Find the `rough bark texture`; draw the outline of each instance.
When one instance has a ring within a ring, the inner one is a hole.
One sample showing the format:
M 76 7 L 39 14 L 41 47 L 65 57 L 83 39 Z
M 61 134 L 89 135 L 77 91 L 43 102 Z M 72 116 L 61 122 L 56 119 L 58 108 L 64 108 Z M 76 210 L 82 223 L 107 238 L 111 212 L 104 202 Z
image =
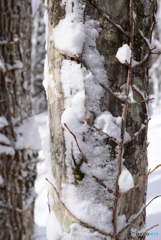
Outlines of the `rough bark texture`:
M 0 70 L 0 116 L 6 119 L 8 123 L 6 124 L 1 123 L 0 133 L 7 137 L 8 141 L 8 144 L 1 138 L 0 147 L 0 175 L 1 179 L 0 184 L 0 239 L 13 240 L 31 239 L 34 225 L 34 203 L 35 199 L 34 188 L 34 181 L 36 177 L 36 167 L 35 160 L 37 156 L 37 151 L 32 151 L 32 149 L 16 149 L 16 142 L 20 136 L 15 132 L 22 124 L 24 119 L 28 119 L 32 114 L 31 93 L 31 78 L 30 74 L 31 64 L 31 32 L 24 39 L 14 44 L 0 45 L 0 59 L 2 64 Z M 6 41 L 8 42 L 13 41 L 24 33 L 30 26 L 32 14 L 30 0 L 17 1 L 7 0 L 2 0 L 0 3 L 0 42 Z M 15 61 L 21 61 L 26 72 L 15 68 L 20 68 L 23 66 L 14 67 Z
M 61 5 L 61 0 L 56 1 L 49 0 L 47 8 L 49 17 L 48 50 L 49 73 L 53 73 L 54 89 L 48 88 L 48 102 L 51 140 L 52 168 L 54 177 L 56 181 L 56 186 L 61 196 L 61 184 L 68 182 L 66 173 L 67 169 L 65 162 L 65 153 L 66 149 L 64 139 L 64 131 L 61 125 L 61 116 L 64 110 L 64 101 L 61 80 L 61 72 L 62 60 L 68 58 L 60 54 L 54 48 L 54 43 L 49 40 L 53 29 L 65 15 L 64 9 Z M 96 8 L 91 3 L 91 1 L 85 1 L 86 6 L 84 15 L 98 21 L 102 30 L 97 40 L 97 48 L 100 53 L 105 59 L 105 69 L 110 83 L 110 87 L 114 92 L 121 92 L 120 87 L 127 82 L 128 68 L 126 64 L 121 64 L 115 57 L 119 47 L 126 43 L 129 44 L 129 38 L 121 32 L 107 20 L 103 18 Z M 134 184 L 137 185 L 147 173 L 147 130 L 146 128 L 132 141 L 124 146 L 123 152 L 124 164 L 133 176 Z M 137 214 L 146 200 L 146 191 L 147 183 L 145 180 L 139 187 L 119 198 L 117 205 L 118 215 L 126 214 L 126 222 L 133 214 Z M 129 19 L 129 0 L 112 0 L 106 1 L 102 0 L 98 0 L 97 3 L 105 14 L 109 15 L 111 20 L 122 27 L 128 34 L 130 30 Z M 137 17 L 135 20 L 138 26 L 141 30 L 148 40 L 151 34 L 150 30 L 153 20 L 153 6 L 150 1 L 134 1 L 133 6 Z M 140 129 L 142 124 L 146 121 L 147 117 L 145 103 L 128 105 L 126 129 L 132 138 Z M 135 84 L 140 91 L 144 92 L 145 99 L 149 95 L 148 70 L 148 58 L 142 65 L 138 66 L 132 70 L 131 85 Z M 122 102 L 106 91 L 100 102 L 100 108 L 101 112 L 108 110 L 116 117 L 122 116 Z M 133 55 L 135 60 L 139 62 L 144 59 L 144 57 L 149 50 L 145 41 L 140 35 L 135 26 L 133 41 Z M 55 201 L 54 207 L 54 211 L 65 232 L 70 232 L 69 226 L 75 221 L 69 216 L 67 212 L 58 200 L 55 194 L 53 193 Z M 139 232 L 145 221 L 145 211 L 136 222 L 114 239 L 131 239 L 130 228 L 136 228 Z M 110 154 L 110 158 L 106 161 L 110 163 L 117 157 L 116 144 L 107 138 L 103 142 L 99 143 L 102 146 L 108 146 L 104 153 Z M 92 129 L 84 138 L 85 142 L 93 141 L 94 137 L 94 130 Z M 133 90 L 134 98 L 137 102 L 143 100 L 139 93 Z M 88 120 L 93 123 L 97 116 L 92 111 Z M 113 166 L 112 171 L 116 171 L 117 166 Z M 109 206 L 111 202 L 102 204 Z M 98 146 L 94 142 L 93 147 Z M 73 161 L 71 155 L 71 166 Z M 134 239 L 140 239 L 138 236 Z M 79 177 L 83 177 L 80 173 Z M 88 93 L 86 97 L 88 98 Z

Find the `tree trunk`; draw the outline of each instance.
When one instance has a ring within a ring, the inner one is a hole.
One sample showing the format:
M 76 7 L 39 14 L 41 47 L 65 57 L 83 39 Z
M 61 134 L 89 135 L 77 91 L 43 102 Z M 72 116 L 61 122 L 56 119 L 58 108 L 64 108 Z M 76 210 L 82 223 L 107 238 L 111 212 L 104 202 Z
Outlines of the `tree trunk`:
M 33 73 L 31 75 L 33 88 L 32 92 L 33 98 L 33 110 L 35 114 L 47 110 L 47 104 L 45 91 L 43 86 L 42 83 L 44 79 L 44 64 L 46 51 L 45 50 L 45 25 L 43 17 L 44 17 L 45 7 L 46 6 L 42 5 L 38 12 L 34 21 L 33 27 L 32 38 L 32 69 Z M 37 5 L 35 0 L 34 2 L 36 6 Z M 35 12 L 35 7 L 33 11 Z
M 93 1 L 66 1 L 57 1 L 49 0 L 47 5 L 48 19 L 46 23 L 48 28 L 46 70 L 45 83 L 48 95 L 48 100 L 50 131 L 50 140 L 52 171 L 55 181 L 56 189 L 52 188 L 51 193 L 54 200 L 53 210 L 62 229 L 61 239 L 93 239 L 131 239 L 131 228 L 139 231 L 145 224 L 145 208 L 142 212 L 146 199 L 147 182 L 145 181 L 136 188 L 126 193 L 125 192 L 140 182 L 147 173 L 147 136 L 148 114 L 147 110 L 149 106 L 143 99 L 148 99 L 149 89 L 148 71 L 149 45 L 153 23 L 153 4 L 149 1 L 136 1 L 128 0 L 106 1 L 98 0 L 97 3 Z M 121 63 L 116 57 L 119 48 L 126 44 L 131 48 L 133 60 L 129 57 L 128 62 Z M 51 239 L 60 239 L 55 237 L 51 235 Z M 128 188 L 128 180 L 132 183 Z M 129 104 L 136 101 L 141 103 Z M 134 239 L 140 239 L 137 235 Z M 122 185 L 121 180 L 125 177 Z M 60 42 L 64 37 L 65 41 Z
M 30 77 L 31 61 L 31 32 L 25 35 L 20 41 L 14 42 L 30 28 L 32 14 L 31 9 L 31 1 L 22 0 L 24 1 L 1 0 L 0 3 L 0 73 L 0 239 L 13 240 L 31 239 L 34 225 L 34 203 L 35 199 L 34 188 L 34 181 L 36 177 L 36 166 L 37 150 L 40 146 L 34 142 L 39 142 L 36 126 L 32 117 L 31 90 L 31 81 Z

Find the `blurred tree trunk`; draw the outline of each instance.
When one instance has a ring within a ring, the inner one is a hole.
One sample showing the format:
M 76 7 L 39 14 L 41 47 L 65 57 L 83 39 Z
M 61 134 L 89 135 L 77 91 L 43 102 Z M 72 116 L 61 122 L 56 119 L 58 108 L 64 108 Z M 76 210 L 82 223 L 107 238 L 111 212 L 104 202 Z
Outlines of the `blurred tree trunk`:
M 45 33 L 45 28 L 44 17 L 45 7 L 46 6 L 42 5 L 38 12 L 34 21 L 32 35 L 32 69 L 33 73 L 31 74 L 32 80 L 33 90 L 32 88 L 33 102 L 33 112 L 36 114 L 40 112 L 48 110 L 47 109 L 47 104 L 45 91 L 43 86 L 42 83 L 44 79 L 44 70 L 45 52 L 46 54 L 45 47 L 45 40 L 46 42 Z M 34 1 L 34 6 L 38 4 Z M 35 12 L 35 6 L 32 11 Z
M 27 31 L 31 23 L 32 12 L 31 9 L 31 1 L 29 0 L 16 1 L 8 0 L 1 0 L 0 3 L 0 239 L 13 240 L 30 240 L 32 235 L 34 224 L 34 203 L 35 199 L 34 186 L 34 181 L 36 177 L 36 170 L 37 146 L 32 143 L 36 141 L 36 137 L 38 137 L 35 123 L 31 116 L 32 112 L 31 95 L 31 76 L 30 72 L 31 68 L 31 31 L 21 40 L 16 43 L 12 42 L 15 41 Z M 11 43 L 5 44 L 5 42 L 9 42 L 12 41 Z
M 86 66 L 81 64 L 81 68 L 84 73 L 84 90 L 85 94 L 84 103 L 84 118 L 87 122 L 95 125 L 99 117 L 103 113 L 109 112 L 116 119 L 122 118 L 120 127 L 121 131 L 121 142 L 117 143 L 107 137 L 89 125 L 83 128 L 82 133 L 82 142 L 78 141 L 82 152 L 88 162 L 88 166 L 83 160 L 81 152 L 76 150 L 75 140 L 68 130 L 63 128 L 61 121 L 62 114 L 66 108 L 66 94 L 63 87 L 62 72 L 65 63 L 69 62 L 69 66 L 82 63 L 79 59 L 74 57 L 74 52 L 69 58 L 70 48 L 67 53 L 61 49 L 54 49 L 55 44 L 52 37 L 53 29 L 65 20 L 66 10 L 61 0 L 55 1 L 49 0 L 47 7 L 48 17 L 47 60 L 48 72 L 45 77 L 49 83 L 47 88 L 50 130 L 50 140 L 52 171 L 58 193 L 69 210 L 80 222 L 73 218 L 63 205 L 53 190 L 50 190 L 54 200 L 53 210 L 62 228 L 64 233 L 70 234 L 69 238 L 63 237 L 60 239 L 86 239 L 84 240 L 95 239 L 131 239 L 130 229 L 132 228 L 138 231 L 144 226 L 146 214 L 144 210 L 132 225 L 128 226 L 132 221 L 134 214 L 138 214 L 146 200 L 147 181 L 145 181 L 137 188 L 120 197 L 119 192 L 119 187 L 118 182 L 122 167 L 127 169 L 131 173 L 135 186 L 142 180 L 147 173 L 147 106 L 144 102 L 137 104 L 126 104 L 131 99 L 127 88 L 127 84 L 133 97 L 138 102 L 149 97 L 148 63 L 149 57 L 141 64 L 132 69 L 128 64 L 122 64 L 117 60 L 116 55 L 118 49 L 124 44 L 128 44 L 133 50 L 133 57 L 137 62 L 141 62 L 149 51 L 148 44 L 130 18 L 133 17 L 138 27 L 146 38 L 150 41 L 151 35 L 151 29 L 153 21 L 153 4 L 149 1 L 133 1 L 128 0 L 106 1 L 98 0 L 97 3 L 90 1 L 79 1 L 79 13 L 83 8 L 84 23 L 88 28 L 88 22 L 90 18 L 93 22 L 93 28 L 89 28 L 87 34 L 92 39 L 95 37 L 91 34 L 97 30 L 97 23 L 93 21 L 98 21 L 101 29 L 96 40 L 96 49 L 100 55 L 104 57 L 104 67 L 107 77 L 102 80 L 102 85 L 112 91 L 116 95 L 127 101 L 122 101 L 105 89 L 100 97 L 96 95 L 90 97 L 96 88 L 100 89 L 100 82 L 102 67 L 95 57 L 89 61 L 88 56 L 90 51 L 92 52 L 95 46 L 86 41 L 84 44 L 82 54 L 78 56 L 85 62 Z M 89 209 L 88 213 L 83 209 L 87 214 L 79 219 L 77 213 L 80 205 L 73 205 L 72 209 L 69 203 L 74 195 L 72 191 L 77 192 L 78 202 L 82 200 L 82 204 L 86 201 L 91 202 L 91 206 L 105 207 L 112 213 L 112 217 L 108 217 L 109 225 L 99 228 L 99 220 L 103 216 L 99 215 L 95 218 L 91 216 L 91 223 L 88 219 L 88 215 L 92 214 L 92 207 Z M 72 100 L 77 93 L 77 90 L 70 88 L 71 99 L 71 103 L 70 107 L 72 107 Z M 124 144 L 126 131 L 131 139 L 137 135 L 133 140 L 128 143 Z M 74 12 L 74 3 L 70 5 L 69 1 L 65 1 L 69 11 Z M 93 83 L 86 79 L 86 74 L 90 72 L 93 76 Z M 99 229 L 107 233 L 111 224 L 113 226 L 109 233 L 110 237 L 100 233 Z M 102 168 L 102 177 L 95 171 L 93 165 L 97 168 Z M 105 17 L 107 14 L 113 22 L 118 25 L 111 24 Z M 65 196 L 64 188 L 72 190 Z M 120 227 L 121 220 L 125 218 L 125 224 Z M 80 136 L 73 131 L 73 134 L 80 140 Z M 130 4 L 133 4 L 133 11 L 130 12 Z M 91 66 L 94 58 L 96 66 Z M 79 126 L 84 126 L 82 119 Z M 71 225 L 76 222 L 80 223 L 80 225 Z M 91 231 L 89 225 L 94 227 Z M 128 227 L 123 231 L 122 231 L 126 225 Z M 135 239 L 141 238 L 135 235 Z M 101 178 L 102 185 L 99 181 L 97 181 Z M 104 13 L 104 18 L 100 12 Z M 77 81 L 76 76 L 73 81 Z M 124 33 L 119 29 L 123 29 Z M 92 175 L 92 170 L 95 175 Z M 95 101 L 99 98 L 98 102 Z M 127 184 L 128 180 L 124 183 Z
M 150 58 L 150 71 L 149 69 L 150 76 L 150 82 L 152 86 L 152 93 L 154 93 L 155 100 L 154 101 L 156 105 L 159 105 L 159 101 L 161 88 L 161 67 L 160 69 L 161 61 L 161 54 L 152 54 Z M 152 46 L 156 48 L 154 52 L 157 53 L 161 53 L 161 1 L 159 0 L 157 0 L 157 9 L 156 20 L 157 24 L 155 26 L 152 37 Z

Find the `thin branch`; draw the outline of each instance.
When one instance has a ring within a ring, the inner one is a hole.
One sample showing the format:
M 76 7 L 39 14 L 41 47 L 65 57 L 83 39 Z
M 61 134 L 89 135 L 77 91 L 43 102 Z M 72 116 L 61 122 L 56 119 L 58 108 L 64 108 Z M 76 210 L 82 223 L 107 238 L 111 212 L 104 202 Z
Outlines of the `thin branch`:
M 111 91 L 101 84 L 99 82 L 100 87 L 101 86 L 112 95 L 124 103 L 125 103 L 125 100 L 122 99 L 116 95 Z
M 10 207 L 0 205 L 0 208 L 5 209 L 11 211 L 15 211 L 20 214 L 23 215 L 23 212 L 20 210 Z
M 151 54 L 157 54 L 157 55 L 161 54 L 161 52 L 155 53 L 151 52 Z
M 148 127 L 148 124 L 146 124 L 133 138 L 128 141 L 124 142 L 124 145 L 129 143 L 135 139 L 144 129 Z M 147 120 L 150 121 L 152 119 Z
M 37 9 L 33 17 L 30 25 L 27 31 L 21 36 L 16 40 L 14 41 L 12 41 L 0 43 L 0 47 L 2 45 L 6 45 L 10 44 L 11 45 L 15 44 L 21 40 L 24 39 L 25 36 L 31 31 L 34 19 L 35 19 L 36 15 L 39 10 L 41 6 L 44 2 L 43 0 Z
M 54 46 L 55 50 L 59 52 L 60 54 L 73 58 L 77 59 L 78 61 L 82 63 L 87 70 L 88 70 L 88 68 L 84 61 L 79 57 L 76 56 L 76 54 L 72 55 L 67 54 L 62 52 L 59 50 Z
M 159 224 L 157 224 L 153 226 L 145 231 L 146 232 L 147 232 L 155 227 L 159 226 Z
M 86 163 L 87 165 L 88 162 L 84 156 L 81 150 L 77 141 L 76 137 L 72 132 L 67 126 L 64 122 L 64 125 L 68 130 L 74 138 L 78 148 L 82 156 L 82 157 Z M 107 188 L 97 177 L 93 176 L 94 179 L 95 177 L 95 179 L 99 184 L 105 188 L 110 192 L 112 193 L 112 190 Z M 75 162 L 74 158 L 73 157 L 74 163 L 76 166 Z
M 141 97 L 144 101 L 145 100 L 144 96 L 133 86 L 132 85 L 132 89 L 136 91 Z M 146 102 L 145 103 L 145 107 L 146 111 L 147 121 L 149 121 L 148 118 L 148 114 Z
M 64 125 L 70 133 L 74 138 L 78 148 L 85 162 L 88 163 L 88 162 L 84 156 L 78 144 L 76 137 L 71 131 L 68 127 L 66 123 L 64 123 Z
M 128 37 L 129 37 L 129 34 L 128 34 L 118 25 L 113 22 L 110 18 L 103 14 L 103 13 L 96 3 L 95 1 L 91 1 L 91 3 L 94 7 L 95 5 L 95 7 L 102 16 L 104 18 L 108 21 L 113 25 L 125 35 Z
M 112 235 L 104 232 L 98 229 L 96 229 L 96 228 L 89 225 L 76 218 L 69 210 L 65 205 L 60 198 L 60 197 L 54 185 L 46 178 L 45 177 L 46 181 L 48 181 L 55 191 L 56 194 L 58 199 L 62 205 L 74 220 L 75 220 L 81 225 L 85 227 L 89 228 L 102 234 L 106 236 L 108 236 L 112 237 Z
M 115 194 L 114 192 L 115 197 L 113 209 L 113 233 L 112 240 L 114 240 L 116 239 L 117 231 L 118 217 L 118 213 L 117 209 L 119 197 L 119 178 L 121 174 L 122 168 L 122 164 L 123 152 L 125 135 L 126 127 L 127 116 L 128 102 L 130 87 L 132 73 L 132 69 L 133 51 L 133 9 L 133 0 L 130 0 L 129 5 L 129 20 L 130 36 L 129 43 L 131 51 L 130 63 L 128 66 L 128 72 L 126 90 L 126 99 L 123 108 L 122 117 L 121 136 L 121 142 L 119 146 L 119 150 L 118 169 L 118 173 L 116 183 Z
M 152 4 L 154 8 L 154 12 L 156 12 L 157 9 L 156 9 L 155 5 L 152 0 L 149 0 Z
M 125 195 L 127 193 L 133 190 L 134 189 L 138 188 L 143 181 L 152 173 L 158 168 L 161 167 L 161 164 L 158 165 L 151 171 L 147 173 L 149 174 L 145 175 L 145 176 L 136 186 L 125 192 L 122 193 L 121 192 L 119 196 Z
M 100 130 L 91 123 L 86 119 L 85 120 L 86 124 L 87 123 L 100 132 L 105 135 L 114 142 L 119 145 L 121 144 L 118 142 L 106 133 Z
M 138 31 L 141 37 L 143 38 L 147 45 L 149 49 L 149 52 L 151 50 L 148 42 L 141 31 L 140 30 L 136 23 L 134 19 L 133 20 L 134 24 Z
M 137 102 L 128 102 L 128 104 L 137 104 L 149 101 L 155 99 L 153 98 L 149 98 L 151 99 L 147 99 Z
M 134 68 L 141 65 L 147 60 L 148 60 L 149 56 L 151 52 L 150 50 L 146 57 L 144 57 L 144 59 L 140 62 L 136 64 L 133 66 L 131 67 Z
M 129 224 L 122 230 L 117 234 L 117 236 L 125 230 L 134 223 L 137 219 L 143 212 L 151 202 L 155 200 L 156 198 L 161 197 L 161 195 L 157 195 L 159 196 L 154 197 L 143 209 L 137 217 Z
M 111 193 L 112 193 L 114 192 L 110 189 L 106 187 L 107 186 L 103 184 L 97 177 L 93 176 L 93 179 L 94 177 L 96 181 L 105 188 Z

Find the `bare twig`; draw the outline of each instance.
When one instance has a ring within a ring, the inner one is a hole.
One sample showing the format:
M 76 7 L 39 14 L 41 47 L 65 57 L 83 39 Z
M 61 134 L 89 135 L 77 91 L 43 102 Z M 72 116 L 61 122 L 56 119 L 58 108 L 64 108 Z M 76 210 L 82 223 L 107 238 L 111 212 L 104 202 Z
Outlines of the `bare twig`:
M 159 196 L 154 197 L 143 209 L 137 217 L 129 224 L 122 230 L 117 234 L 117 236 L 125 230 L 134 223 L 137 219 L 143 212 L 151 202 L 155 200 L 156 198 L 161 197 L 161 195 L 157 195 Z
M 91 4 L 95 6 L 95 7 L 102 16 L 104 18 L 108 21 L 113 25 L 125 35 L 128 37 L 129 37 L 129 34 L 128 34 L 118 25 L 113 22 L 110 18 L 103 14 L 103 13 L 96 3 L 95 1 L 91 1 Z
M 101 86 L 112 95 L 124 103 L 125 103 L 125 100 L 122 99 L 116 95 L 111 91 L 101 84 L 99 82 L 100 87 Z
M 64 122 L 64 125 L 68 130 L 74 138 L 78 148 L 82 156 L 82 157 L 86 163 L 87 165 L 88 162 L 84 156 L 81 150 L 77 141 L 76 137 L 72 132 L 67 126 Z M 95 179 L 99 184 L 105 188 L 110 192 L 112 193 L 112 190 L 107 188 L 97 177 L 93 176 L 94 179 L 95 177 Z
M 149 49 L 150 52 L 151 50 L 151 49 L 148 42 L 141 31 L 140 30 L 136 23 L 134 19 L 133 20 L 134 24 L 138 31 L 141 37 L 143 38 L 147 45 Z
M 88 162 L 84 156 L 80 148 L 75 135 L 74 135 L 68 127 L 66 123 L 64 123 L 64 125 L 70 133 L 74 138 L 77 146 L 82 156 L 82 157 L 87 164 Z
M 0 205 L 0 208 L 5 209 L 10 211 L 14 211 L 22 215 L 23 215 L 23 211 L 19 210 L 16 208 L 17 209 L 10 207 Z
M 89 228 L 102 234 L 106 236 L 108 236 L 112 237 L 112 235 L 104 232 L 98 229 L 96 229 L 96 228 L 89 225 L 81 221 L 74 216 L 65 205 L 60 198 L 60 197 L 54 185 L 46 178 L 45 177 L 46 181 L 48 181 L 53 188 L 56 194 L 58 199 L 62 205 L 74 220 L 75 220 L 81 225 L 85 227 Z
M 87 70 L 88 70 L 88 68 L 84 61 L 79 57 L 76 56 L 76 54 L 72 55 L 67 54 L 62 52 L 59 50 L 54 46 L 55 50 L 59 52 L 60 54 L 73 58 L 77 59 L 78 61 L 82 63 Z
M 113 211 L 113 233 L 112 240 L 114 240 L 116 239 L 117 229 L 117 217 L 118 213 L 117 208 L 119 196 L 119 179 L 122 169 L 122 164 L 123 152 L 125 133 L 126 127 L 127 113 L 128 103 L 128 99 L 130 87 L 132 71 L 132 67 L 133 51 L 133 10 L 133 0 L 130 0 L 129 7 L 129 14 L 130 32 L 130 37 L 129 41 L 130 43 L 131 55 L 130 62 L 128 66 L 127 87 L 126 85 L 126 99 L 123 108 L 122 119 L 121 138 L 121 142 L 119 148 L 118 170 L 117 181 L 116 179 L 115 197 Z
M 148 0 L 152 3 L 154 10 L 155 13 L 157 9 L 156 9 L 155 5 L 152 0 Z
M 146 124 L 133 138 L 128 141 L 124 142 L 124 145 L 129 143 L 135 139 L 142 131 L 148 127 L 148 124 Z M 151 120 L 150 118 L 148 121 Z
M 25 36 L 31 31 L 34 19 L 35 19 L 35 17 L 41 6 L 44 2 L 43 0 L 37 9 L 33 17 L 30 25 L 27 31 L 20 37 L 16 40 L 14 41 L 12 41 L 0 43 L 0 45 L 6 45 L 10 44 L 11 45 L 15 44 L 21 40 L 24 39 Z
M 106 187 L 107 186 L 103 184 L 97 177 L 93 176 L 93 179 L 94 177 L 96 181 L 105 188 L 111 193 L 112 193 L 114 192 L 110 189 Z
M 137 104 L 145 102 L 147 102 L 154 99 L 155 98 L 149 98 L 151 99 L 147 99 L 137 102 L 128 102 L 128 104 Z
M 105 135 L 114 142 L 119 145 L 121 144 L 118 142 L 106 133 L 100 130 L 91 123 L 86 119 L 85 118 L 85 122 L 86 122 L 94 128 L 100 132 Z
M 159 224 L 157 224 L 153 226 L 145 231 L 146 232 L 147 232 L 155 227 L 159 226 Z
M 140 186 L 141 183 L 152 173 L 158 168 L 161 167 L 161 164 L 157 165 L 152 171 L 148 172 L 148 173 L 136 186 L 125 192 L 119 194 L 121 195 L 118 196 L 121 196 L 133 190 L 134 189 L 135 189 Z
M 148 118 L 148 114 L 146 102 L 144 96 L 133 86 L 132 85 L 132 89 L 136 91 L 141 97 L 145 102 L 145 107 L 147 119 L 147 121 L 149 121 Z

